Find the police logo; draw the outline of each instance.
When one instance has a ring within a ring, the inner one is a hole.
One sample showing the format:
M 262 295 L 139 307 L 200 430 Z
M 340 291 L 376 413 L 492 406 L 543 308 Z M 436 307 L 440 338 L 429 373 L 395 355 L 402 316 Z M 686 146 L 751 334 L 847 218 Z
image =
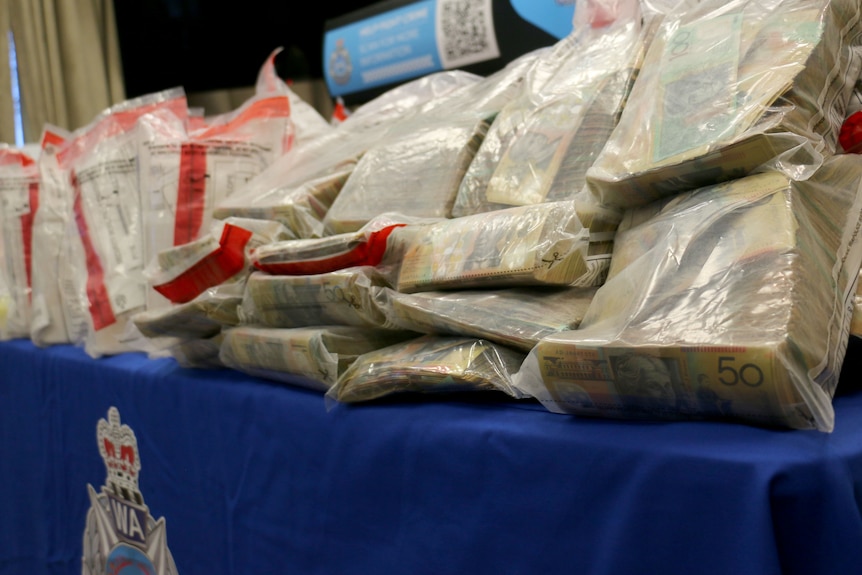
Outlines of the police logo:
M 177 575 L 177 570 L 167 544 L 164 517 L 157 521 L 151 516 L 138 487 L 138 476 L 141 468 L 135 434 L 128 425 L 121 425 L 118 409 L 112 406 L 108 411 L 108 420 L 100 419 L 97 426 L 98 447 L 107 471 L 106 482 L 99 493 L 88 483 L 88 489 L 91 505 L 87 515 L 83 544 L 82 575 Z
M 349 82 L 352 72 L 352 65 L 350 55 L 344 45 L 343 39 L 336 39 L 336 48 L 330 56 L 328 66 L 328 71 L 334 82 L 340 85 L 344 85 Z

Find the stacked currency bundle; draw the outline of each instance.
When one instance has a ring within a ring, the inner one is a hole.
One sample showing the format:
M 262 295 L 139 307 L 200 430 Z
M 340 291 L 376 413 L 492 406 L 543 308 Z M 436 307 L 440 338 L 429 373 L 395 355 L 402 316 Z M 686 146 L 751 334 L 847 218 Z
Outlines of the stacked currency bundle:
M 586 26 L 575 31 L 537 59 L 528 75 L 521 96 L 503 108 L 489 128 L 489 132 L 461 183 L 453 210 L 455 217 L 515 206 L 567 199 L 584 187 L 585 173 L 603 147 L 615 125 L 644 51 L 640 20 L 634 13 L 603 27 Z
M 544 287 L 473 290 L 434 291 L 405 294 L 386 287 L 377 290 L 375 296 L 379 308 L 391 324 L 420 333 L 470 336 L 483 339 L 525 352 L 530 351 L 542 338 L 560 332 L 578 328 L 597 288 L 562 288 Z
M 211 337 L 178 341 L 170 350 L 171 355 L 177 362 L 181 366 L 186 368 L 209 369 L 225 368 L 219 357 L 221 347 L 224 337 L 223 333 L 221 332 Z
M 357 266 L 327 273 L 297 276 L 277 275 L 255 272 L 248 279 L 240 313 L 243 324 L 258 324 L 263 326 L 288 328 L 318 325 L 340 325 L 372 327 L 391 327 L 373 298 L 376 290 L 389 284 L 388 280 L 373 266 Z
M 244 284 L 238 281 L 222 283 L 205 291 L 190 301 L 164 308 L 143 311 L 133 316 L 132 321 L 143 336 L 152 340 L 161 340 L 166 339 L 184 341 L 209 338 L 219 333 L 225 328 L 240 324 L 238 309 L 243 300 Z M 174 345 L 177 341 L 170 341 L 168 345 Z
M 319 213 L 324 203 L 327 212 L 344 185 L 339 176 L 348 177 L 356 163 L 369 148 L 386 140 L 387 134 L 401 124 L 413 125 L 426 108 L 445 102 L 454 105 L 472 96 L 475 100 L 491 89 L 485 85 L 491 80 L 457 70 L 435 73 L 409 82 L 389 91 L 359 107 L 343 122 L 334 129 L 310 141 L 300 142 L 247 184 L 239 193 L 223 200 L 215 209 L 219 217 L 243 214 L 247 217 L 257 217 L 262 214 L 256 208 L 273 208 L 277 217 L 290 219 L 285 224 L 300 238 L 313 238 L 333 233 L 324 229 L 322 220 L 325 215 Z M 308 199 L 315 213 L 304 210 L 303 205 Z M 309 192 L 314 198 L 308 198 Z
M 29 337 L 31 320 L 31 259 L 33 220 L 38 207 L 40 177 L 37 162 L 31 155 L 19 149 L 0 144 L 0 340 Z
M 297 238 L 314 238 L 324 236 L 323 219 L 351 173 L 355 164 L 353 161 L 346 161 L 303 180 L 285 184 L 274 182 L 270 183 L 267 172 L 249 182 L 241 193 L 227 199 L 214 209 L 213 218 L 224 219 L 228 217 L 239 217 L 275 221 L 281 223 Z
M 385 212 L 376 215 L 358 230 L 316 238 L 296 239 L 279 241 L 260 246 L 251 253 L 252 263 L 259 270 L 278 275 L 304 275 L 325 273 L 355 266 L 377 266 L 385 262 L 387 265 L 396 263 L 399 246 L 404 242 L 392 239 L 390 248 L 390 238 L 395 230 L 407 226 L 419 226 L 439 220 L 408 217 L 398 213 Z
M 578 199 L 510 208 L 428 224 L 407 243 L 397 276 L 396 289 L 404 293 L 445 289 L 505 287 L 540 285 L 554 285 L 584 287 L 601 285 L 609 265 L 614 230 L 619 220 L 619 212 L 605 209 L 589 201 L 589 193 Z
M 344 326 L 319 326 L 304 328 L 284 329 L 253 326 L 239 326 L 225 331 L 220 352 L 220 360 L 226 366 L 253 375 L 321 391 L 327 391 L 355 360 L 362 355 L 397 343 L 406 339 L 415 337 L 415 333 Z
M 332 234 L 346 233 L 358 230 L 379 214 L 385 212 L 397 212 L 411 217 L 449 218 L 460 183 L 488 128 L 488 123 L 484 120 L 467 115 L 445 121 L 417 117 L 414 122 L 403 124 L 390 131 L 383 142 L 372 147 L 363 155 L 324 218 L 325 228 Z
M 766 3 L 750 0 L 707 0 L 684 2 L 666 17 L 652 40 L 617 127 L 587 174 L 587 183 L 603 203 L 625 207 L 639 206 L 665 196 L 748 175 L 756 170 L 777 169 L 797 178 L 807 177 L 836 147 L 837 134 L 859 68 L 850 48 L 860 45 L 860 2 L 853 0 L 783 0 Z
M 614 256 L 607 281 L 598 290 L 579 329 L 544 338 L 530 353 L 516 382 L 520 390 L 539 399 L 551 411 L 610 417 L 677 419 L 717 417 L 785 427 L 831 431 L 835 421 L 831 402 L 846 350 L 856 278 L 862 262 L 862 246 L 857 235 L 862 222 L 862 157 L 845 155 L 831 158 L 808 180 L 796 182 L 777 172 L 766 172 L 662 200 L 628 212 L 616 236 Z
M 426 335 L 360 355 L 326 393 L 327 400 L 348 403 L 364 402 L 399 393 L 449 393 L 498 391 L 517 398 L 517 393 L 510 383 L 512 374 L 516 372 L 524 358 L 523 354 L 481 339 Z

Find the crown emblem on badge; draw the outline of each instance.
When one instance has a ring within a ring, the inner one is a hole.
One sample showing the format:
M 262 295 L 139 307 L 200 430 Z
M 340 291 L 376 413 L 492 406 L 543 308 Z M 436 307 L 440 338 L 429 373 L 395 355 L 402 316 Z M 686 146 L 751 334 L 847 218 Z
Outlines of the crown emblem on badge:
M 105 486 L 117 496 L 128 501 L 143 504 L 143 498 L 138 486 L 138 479 L 141 466 L 135 434 L 128 425 L 121 425 L 119 412 L 113 405 L 108 412 L 108 420 L 102 419 L 98 422 L 97 431 L 98 447 L 105 464 L 107 473 Z
M 82 575 L 100 575 L 126 573 L 145 573 L 153 575 L 176 575 L 177 570 L 167 545 L 165 518 L 154 519 L 143 501 L 138 482 L 141 467 L 136 436 L 129 426 L 121 423 L 118 408 L 111 406 L 106 419 L 99 419 L 97 426 L 98 448 L 107 471 L 105 484 L 98 493 L 92 485 L 87 485 L 90 503 L 83 540 Z

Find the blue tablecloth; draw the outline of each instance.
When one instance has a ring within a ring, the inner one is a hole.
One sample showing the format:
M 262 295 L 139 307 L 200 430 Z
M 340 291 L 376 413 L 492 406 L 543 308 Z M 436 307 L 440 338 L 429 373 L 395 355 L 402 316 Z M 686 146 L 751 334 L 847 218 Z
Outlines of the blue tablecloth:
M 844 374 L 835 399 L 835 432 L 769 430 L 740 424 L 706 423 L 640 423 L 584 419 L 548 413 L 536 403 L 485 396 L 421 400 L 407 398 L 327 410 L 321 394 L 224 370 L 184 370 L 173 360 L 127 354 L 94 360 L 72 345 L 39 349 L 27 340 L 0 343 L 0 574 L 81 574 L 82 542 L 90 502 L 86 485 L 104 486 L 106 471 L 97 446 L 96 426 L 113 405 L 136 436 L 141 465 L 139 485 L 151 516 L 165 520 L 168 545 L 180 574 L 518 574 L 563 573 L 622 575 L 663 574 L 862 574 L 862 392 L 854 375 Z

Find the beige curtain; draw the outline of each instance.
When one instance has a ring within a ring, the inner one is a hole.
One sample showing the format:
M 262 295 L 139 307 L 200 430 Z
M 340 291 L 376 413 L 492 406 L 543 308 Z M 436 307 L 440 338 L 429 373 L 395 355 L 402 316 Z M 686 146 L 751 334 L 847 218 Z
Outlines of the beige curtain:
M 118 40 L 112 0 L 0 0 L 5 9 L 0 8 L 0 25 L 5 24 L 13 31 L 17 49 L 18 66 L 24 121 L 25 142 L 37 142 L 46 123 L 73 130 L 88 124 L 98 113 L 125 98 Z M 0 76 L 0 89 L 5 90 L 6 81 Z M 0 69 L 5 69 L 8 77 L 8 65 L 0 64 Z M 5 131 L 1 133 L 4 141 L 8 141 Z M 4 107 L 0 112 L 5 118 L 6 111 Z M 5 130 L 6 119 L 1 126 Z
M 0 143 L 15 144 L 15 138 L 13 108 L 11 93 L 11 81 L 9 64 L 8 39 L 7 35 L 10 28 L 8 0 L 0 0 Z

